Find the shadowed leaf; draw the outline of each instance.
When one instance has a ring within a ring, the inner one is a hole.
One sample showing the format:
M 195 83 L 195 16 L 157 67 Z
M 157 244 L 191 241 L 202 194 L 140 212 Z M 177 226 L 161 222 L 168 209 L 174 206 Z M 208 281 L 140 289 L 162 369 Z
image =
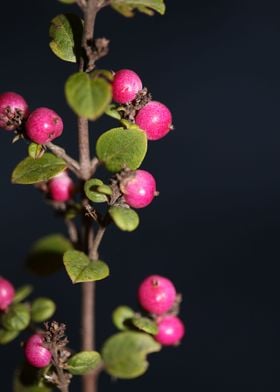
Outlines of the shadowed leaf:
M 154 340 L 150 335 L 141 332 L 123 331 L 110 337 L 105 343 L 102 349 L 102 356 L 105 366 L 105 370 L 111 375 L 116 378 L 129 379 L 135 378 L 145 373 L 149 365 L 146 358 L 149 353 L 156 352 L 161 349 L 161 345 Z
M 63 267 L 63 254 L 68 250 L 73 248 L 72 243 L 61 234 L 52 234 L 44 237 L 35 242 L 29 252 L 27 256 L 26 263 L 28 268 L 34 273 L 38 275 L 45 276 L 53 273 L 57 271 Z
M 64 160 L 61 159 L 50 153 L 46 153 L 39 159 L 34 160 L 33 158 L 29 157 L 26 158 L 17 165 L 12 174 L 12 183 L 19 184 L 32 184 L 48 180 L 61 172 L 65 170 L 66 166 L 67 166 Z
M 77 62 L 77 58 L 80 52 L 80 46 L 83 29 L 83 25 L 82 21 L 79 17 L 74 14 L 61 14 L 52 19 L 49 31 L 49 35 L 51 39 L 50 46 L 51 49 L 56 56 L 65 61 L 72 62 Z

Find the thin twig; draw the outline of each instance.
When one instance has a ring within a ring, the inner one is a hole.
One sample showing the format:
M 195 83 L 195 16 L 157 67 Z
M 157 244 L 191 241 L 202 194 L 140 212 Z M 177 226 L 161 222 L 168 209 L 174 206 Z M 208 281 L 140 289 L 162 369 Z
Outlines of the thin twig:
M 98 250 L 103 237 L 105 233 L 106 227 L 107 226 L 99 226 L 98 230 L 95 236 L 94 242 L 90 250 L 90 256 L 92 260 L 98 260 L 99 255 Z
M 94 157 L 91 161 L 90 165 L 90 169 L 91 175 L 92 176 L 94 175 L 99 165 L 101 164 L 97 157 Z
M 68 235 L 70 240 L 73 245 L 75 245 L 78 243 L 79 239 L 78 230 L 76 225 L 74 221 L 67 219 L 65 219 L 65 223 L 67 227 L 68 231 Z
M 78 162 L 68 155 L 64 149 L 50 142 L 46 144 L 46 146 L 52 153 L 58 157 L 63 159 L 66 162 L 69 169 L 70 170 L 74 172 L 75 174 L 79 176 L 80 166 Z

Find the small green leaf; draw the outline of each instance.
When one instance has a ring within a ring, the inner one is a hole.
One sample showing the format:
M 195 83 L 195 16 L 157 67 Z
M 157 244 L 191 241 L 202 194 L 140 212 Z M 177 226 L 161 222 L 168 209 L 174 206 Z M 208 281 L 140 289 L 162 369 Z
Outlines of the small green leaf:
M 114 73 L 112 71 L 101 69 L 96 69 L 91 72 L 91 77 L 94 78 L 102 77 L 106 79 L 108 81 L 112 82 L 114 78 Z
M 14 340 L 19 334 L 19 332 L 17 331 L 11 331 L 3 329 L 0 329 L 0 344 L 3 345 L 7 344 Z
M 22 301 L 32 293 L 33 289 L 34 288 L 30 285 L 27 285 L 23 286 L 18 289 L 17 290 L 14 298 L 13 301 L 14 304 Z
M 118 172 L 125 168 L 133 170 L 137 169 L 141 164 L 147 152 L 147 140 L 146 135 L 143 131 L 136 129 L 132 129 L 126 130 L 122 128 L 114 128 L 102 134 L 97 141 L 96 148 L 96 152 L 99 159 L 110 172 Z
M 45 150 L 43 146 L 39 144 L 34 143 L 30 143 L 28 147 L 28 154 L 30 158 L 37 159 L 41 158 L 45 152 Z
M 52 300 L 48 298 L 40 297 L 35 300 L 32 304 L 31 309 L 31 318 L 33 322 L 40 323 L 45 321 L 52 317 L 55 312 L 56 308 L 55 304 Z
M 77 15 L 73 14 L 61 14 L 52 19 L 49 31 L 49 35 L 51 39 L 50 46 L 51 49 L 56 56 L 65 61 L 72 62 L 77 62 L 77 58 L 80 53 L 80 46 L 83 29 L 83 24 L 81 19 Z
M 112 189 L 109 185 L 103 184 L 101 186 L 100 184 L 97 188 L 97 191 L 106 195 L 111 196 L 113 192 L 112 193 Z
M 125 379 L 131 379 L 142 375 L 147 369 L 149 365 L 145 357 L 150 353 L 159 351 L 161 349 L 161 345 L 154 340 L 150 335 L 140 332 L 128 331 L 124 331 L 110 337 L 105 343 L 102 349 L 102 357 L 105 364 L 105 370 L 114 377 Z
M 30 311 L 27 305 L 19 303 L 20 304 L 15 304 L 9 307 L 8 312 L 3 315 L 2 318 L 2 323 L 4 328 L 10 331 L 21 331 L 27 328 L 30 322 Z
M 117 105 L 113 103 L 114 104 L 110 104 L 107 108 L 105 112 L 107 115 L 115 119 L 120 120 L 121 120 L 121 115 L 119 111 L 117 110 L 118 106 Z
M 74 250 L 70 250 L 65 253 L 63 258 L 65 267 L 69 276 L 73 283 L 96 281 L 101 280 L 105 278 L 109 275 L 109 268 L 107 264 L 102 261 L 98 260 L 91 261 L 83 252 Z
M 112 85 L 102 78 L 92 79 L 87 73 L 79 72 L 70 76 L 66 82 L 65 89 L 66 98 L 69 105 L 76 114 L 91 120 L 94 120 L 101 116 L 106 110 L 112 98 Z
M 97 368 L 101 363 L 101 357 L 99 353 L 95 351 L 84 351 L 76 354 L 69 359 L 67 363 L 67 369 L 71 374 L 76 375 L 83 375 L 88 373 Z
M 46 153 L 39 159 L 34 160 L 33 158 L 29 157 L 26 158 L 17 165 L 12 174 L 12 183 L 19 184 L 32 184 L 37 183 L 42 181 L 46 181 L 63 171 L 67 166 L 64 160 L 61 159 L 50 153 Z
M 84 189 L 85 193 L 89 200 L 90 200 L 96 203 L 100 203 L 105 202 L 108 200 L 106 195 L 102 193 L 98 192 L 97 188 L 102 185 L 103 185 L 103 182 L 99 179 L 95 178 L 87 181 L 86 182 L 84 186 Z
M 111 0 L 111 6 L 117 11 L 123 15 L 127 17 L 130 17 L 134 16 L 134 10 L 137 10 L 148 15 L 153 15 L 154 11 L 158 12 L 159 14 L 163 15 L 165 12 L 166 6 L 165 8 L 164 0 Z
M 124 323 L 128 320 L 131 320 L 135 315 L 135 313 L 130 307 L 126 306 L 118 306 L 114 311 L 112 315 L 112 319 L 115 326 L 120 330 L 126 330 L 127 328 L 126 324 Z
M 38 275 L 43 276 L 49 275 L 59 270 L 63 265 L 63 254 L 68 250 L 72 249 L 73 247 L 70 241 L 60 234 L 54 234 L 43 237 L 34 243 L 27 256 L 26 263 L 28 268 L 34 273 Z
M 140 330 L 144 332 L 148 333 L 152 335 L 156 335 L 158 332 L 158 328 L 156 322 L 146 317 L 136 316 L 134 317 L 133 317 L 131 321 L 134 326 Z
M 113 206 L 108 211 L 112 219 L 118 228 L 124 231 L 128 231 L 129 232 L 133 231 L 138 227 L 139 223 L 139 217 L 137 213 L 135 211 L 130 208 L 125 207 Z

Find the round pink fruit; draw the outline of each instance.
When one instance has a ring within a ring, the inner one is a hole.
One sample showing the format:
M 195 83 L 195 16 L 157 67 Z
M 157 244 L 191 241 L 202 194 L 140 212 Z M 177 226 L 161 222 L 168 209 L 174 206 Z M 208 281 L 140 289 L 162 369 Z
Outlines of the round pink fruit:
M 154 177 L 148 172 L 144 170 L 137 170 L 123 180 L 121 181 L 120 188 L 124 196 L 125 202 L 130 206 L 134 208 L 144 208 L 150 204 L 157 193 L 156 190 L 156 183 Z
M 43 345 L 43 338 L 40 334 L 35 334 L 30 337 L 27 341 L 24 348 L 24 351 L 27 362 L 31 365 L 37 368 L 43 368 L 49 365 L 51 361 L 52 356 L 50 351 L 45 347 Z
M 113 82 L 112 87 L 113 91 L 113 100 L 118 103 L 123 104 L 128 103 L 135 99 L 136 95 L 142 88 L 142 84 L 141 80 L 137 74 L 133 71 L 128 69 L 123 69 L 116 72 Z
M 72 197 L 74 189 L 74 184 L 72 180 L 68 175 L 66 172 L 62 172 L 48 181 L 48 188 L 49 194 L 51 199 L 55 201 L 64 202 L 69 201 Z
M 160 344 L 167 346 L 171 345 L 175 345 L 179 343 L 183 337 L 185 333 L 185 328 L 183 323 L 178 317 L 171 315 L 169 315 L 164 317 L 157 323 L 158 325 L 158 332 L 155 338 Z
M 15 296 L 15 290 L 12 284 L 7 280 L 1 277 L 0 278 L 0 310 L 5 311 L 12 302 Z
M 172 282 L 168 279 L 164 277 L 157 275 L 151 275 L 144 280 L 141 284 L 138 291 L 138 299 L 141 306 L 147 311 L 154 314 L 159 315 L 163 314 L 172 308 L 175 302 L 176 298 L 176 290 Z
M 145 132 L 149 140 L 157 140 L 162 138 L 171 130 L 172 126 L 172 116 L 170 110 L 163 104 L 159 102 L 155 101 L 151 101 L 141 109 L 139 111 L 135 119 L 136 124 Z
M 63 122 L 60 116 L 56 112 L 48 108 L 42 107 L 38 108 L 31 113 L 27 120 L 25 129 L 27 137 L 32 141 L 38 144 L 45 144 L 53 140 L 61 135 L 63 131 Z
M 14 92 L 6 92 L 1 94 L 0 95 L 0 128 L 1 128 L 7 131 L 12 131 L 17 129 L 21 125 L 23 120 L 27 118 L 29 111 L 27 103 L 24 98 L 20 95 Z

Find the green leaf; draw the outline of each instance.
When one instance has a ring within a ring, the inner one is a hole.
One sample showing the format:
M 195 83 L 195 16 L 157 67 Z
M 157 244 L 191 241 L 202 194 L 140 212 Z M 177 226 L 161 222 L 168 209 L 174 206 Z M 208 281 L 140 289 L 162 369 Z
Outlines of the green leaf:
M 102 349 L 102 357 L 105 364 L 105 368 L 108 373 L 114 377 L 125 379 L 131 379 L 142 375 L 147 369 L 149 365 L 145 357 L 150 353 L 159 351 L 161 349 L 161 345 L 154 340 L 150 335 L 140 332 L 128 331 L 124 331 L 110 337 L 105 343 Z
M 136 129 L 132 129 L 126 130 L 122 128 L 114 128 L 102 134 L 97 141 L 96 148 L 96 152 L 99 159 L 110 172 L 118 172 L 125 168 L 133 170 L 137 169 L 141 164 L 147 152 L 147 140 L 146 135 L 143 131 Z
M 97 191 L 98 187 L 99 186 L 103 185 L 103 182 L 99 179 L 95 178 L 87 181 L 86 182 L 84 186 L 84 189 L 85 193 L 89 200 L 90 200 L 96 203 L 100 203 L 105 202 L 108 200 L 106 195 Z
M 134 16 L 134 10 L 137 10 L 148 15 L 153 15 L 155 11 L 162 15 L 165 13 L 165 9 L 166 9 L 164 2 L 164 0 L 111 0 L 111 5 L 113 9 L 114 9 L 123 15 L 127 17 L 131 17 Z
M 11 331 L 3 329 L 0 329 L 0 344 L 3 345 L 7 344 L 14 340 L 19 334 L 19 332 L 17 331 Z
M 130 208 L 125 207 L 113 206 L 108 211 L 112 219 L 118 228 L 124 231 L 128 231 L 129 232 L 133 231 L 138 227 L 139 223 L 139 217 L 137 213 L 135 211 Z
M 112 315 L 112 319 L 115 326 L 120 330 L 126 330 L 127 328 L 126 324 L 124 323 L 128 320 L 131 320 L 135 315 L 135 313 L 130 307 L 126 306 L 118 306 L 114 311 Z
M 33 322 L 40 323 L 45 321 L 52 317 L 55 312 L 56 308 L 55 304 L 52 300 L 48 298 L 40 297 L 33 301 L 31 308 L 31 318 Z
M 51 274 L 59 270 L 63 265 L 63 254 L 68 250 L 72 249 L 73 247 L 70 241 L 60 234 L 54 234 L 43 237 L 34 243 L 27 256 L 26 262 L 29 269 L 34 273 L 41 276 L 46 276 Z
M 2 315 L 2 323 L 4 328 L 10 331 L 21 331 L 27 328 L 30 322 L 30 311 L 27 305 L 19 303 L 20 304 L 15 304 L 9 307 L 8 312 Z
M 84 351 L 76 354 L 69 359 L 67 363 L 67 369 L 71 374 L 76 375 L 83 375 L 88 373 L 97 368 L 101 363 L 101 357 L 99 353 L 95 351 Z
M 80 54 L 80 46 L 83 30 L 83 22 L 77 15 L 73 14 L 61 14 L 52 19 L 49 31 L 49 35 L 51 39 L 50 47 L 54 54 L 62 60 L 75 63 Z
M 116 104 L 112 103 L 113 104 L 110 104 L 107 108 L 105 112 L 106 114 L 107 115 L 115 119 L 120 120 L 121 120 L 121 115 L 119 111 L 117 110 L 118 106 Z
M 13 301 L 14 304 L 22 301 L 32 293 L 33 289 L 34 288 L 30 285 L 27 285 L 23 286 L 18 289 L 17 290 L 14 298 Z
M 106 110 L 112 98 L 112 88 L 110 83 L 109 83 L 103 78 L 92 79 L 87 73 L 79 72 L 70 76 L 66 82 L 65 89 L 66 98 L 69 105 L 76 114 L 91 120 L 94 120 L 101 116 Z
M 37 183 L 42 181 L 46 181 L 63 171 L 67 166 L 64 160 L 61 159 L 50 153 L 46 153 L 39 159 L 34 160 L 33 158 L 29 157 L 26 158 L 17 165 L 12 174 L 12 183 L 19 184 L 32 184 Z
M 142 331 L 148 333 L 152 335 L 156 335 L 158 332 L 158 328 L 156 322 L 146 317 L 136 316 L 131 319 L 132 324 L 137 328 Z
M 43 146 L 39 144 L 33 143 L 33 142 L 29 144 L 28 149 L 28 153 L 29 157 L 33 158 L 34 159 L 38 159 L 42 157 L 45 152 L 45 150 Z
M 69 276 L 73 283 L 96 281 L 101 280 L 105 278 L 109 275 L 109 268 L 107 264 L 102 261 L 98 260 L 91 261 L 83 252 L 74 250 L 70 250 L 65 253 L 63 258 L 65 267 Z

